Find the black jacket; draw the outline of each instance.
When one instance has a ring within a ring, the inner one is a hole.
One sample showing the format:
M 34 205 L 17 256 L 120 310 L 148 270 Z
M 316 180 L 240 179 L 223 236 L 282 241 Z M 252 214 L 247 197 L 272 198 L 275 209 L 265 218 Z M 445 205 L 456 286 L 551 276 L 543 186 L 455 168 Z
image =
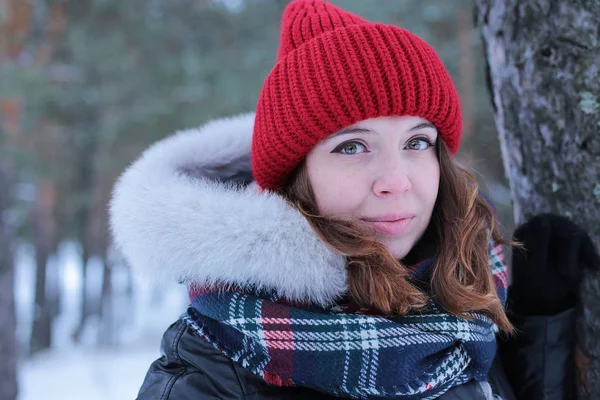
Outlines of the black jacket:
M 222 354 L 201 338 L 180 319 L 168 328 L 163 337 L 161 348 L 162 356 L 151 365 L 138 395 L 138 400 L 202 400 L 206 399 L 237 400 L 330 399 L 334 397 L 303 388 L 278 387 L 269 384 Z M 573 309 L 552 317 L 531 317 L 514 321 L 521 331 L 512 341 L 500 342 L 499 354 L 490 372 L 489 378 L 493 391 L 505 400 L 518 399 L 537 400 L 560 400 L 572 398 L 568 391 L 572 384 L 570 379 L 573 369 L 573 329 L 575 311 Z M 472 382 L 449 391 L 440 398 L 444 400 L 486 399 L 478 383 Z

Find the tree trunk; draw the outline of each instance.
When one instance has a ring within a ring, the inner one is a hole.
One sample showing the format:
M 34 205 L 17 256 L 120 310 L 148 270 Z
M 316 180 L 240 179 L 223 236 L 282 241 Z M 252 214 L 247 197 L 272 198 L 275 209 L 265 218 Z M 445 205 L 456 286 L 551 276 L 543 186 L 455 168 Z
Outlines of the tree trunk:
M 99 235 L 98 244 L 101 249 L 103 269 L 103 274 L 100 304 L 100 328 L 98 334 L 98 344 L 105 345 L 115 345 L 117 341 L 115 317 L 114 307 L 113 278 L 113 259 L 109 256 L 110 239 L 109 228 L 107 223 L 108 217 L 105 213 L 107 207 L 101 207 L 102 212 L 99 214 L 104 218 L 100 218 L 98 229 Z M 104 195 L 99 198 L 105 199 Z M 105 204 L 103 201 L 98 203 Z
M 103 273 L 102 290 L 100 307 L 100 327 L 98 333 L 98 338 L 97 343 L 100 345 L 115 345 L 117 341 L 115 327 L 114 303 L 112 285 L 112 266 L 110 263 L 110 259 L 106 255 L 102 257 L 103 261 Z
M 10 228 L 3 218 L 9 206 L 10 201 L 11 187 L 8 168 L 0 163 L 0 281 L 0 377 L 1 381 L 0 388 L 0 400 L 15 400 L 18 392 L 16 370 L 17 366 L 16 333 L 16 321 L 14 295 L 14 261 L 12 248 L 13 242 L 13 236 Z
M 600 20 L 600 1 L 528 0 L 476 0 L 476 19 L 481 30 L 488 67 L 488 83 L 492 99 L 504 165 L 512 191 L 515 221 L 518 225 L 537 213 L 550 212 L 567 216 L 585 228 L 600 250 L 600 105 L 600 50 L 598 24 Z M 582 292 L 583 311 L 578 334 L 578 369 L 581 397 L 600 398 L 600 342 L 597 337 L 600 327 L 600 279 L 597 267 L 594 271 L 586 270 Z
M 77 144 L 74 150 L 78 152 L 76 163 L 78 170 L 74 184 L 74 191 L 86 199 L 78 204 L 75 214 L 76 231 L 80 240 L 82 251 L 82 284 L 80 321 L 73 335 L 75 342 L 79 342 L 89 316 L 99 313 L 99 310 L 93 311 L 92 301 L 99 300 L 100 294 L 89 290 L 94 285 L 89 280 L 89 262 L 91 257 L 99 255 L 97 248 L 97 236 L 94 230 L 93 200 L 86 196 L 95 195 L 96 177 L 94 167 L 94 162 L 98 147 L 98 138 L 83 125 L 80 130 L 75 132 L 74 137 Z M 90 115 L 90 125 L 96 119 Z
M 54 206 L 52 185 L 48 183 L 40 183 L 38 186 L 38 192 L 33 215 L 34 242 L 36 255 L 36 274 L 35 295 L 34 314 L 30 348 L 30 354 L 50 348 L 52 341 L 52 334 L 53 304 L 51 300 L 48 296 L 48 274 L 49 258 L 53 247 L 52 243 L 51 222 L 53 206 Z
M 82 263 L 81 292 L 81 299 L 80 316 L 78 324 L 72 335 L 73 339 L 76 343 L 79 343 L 82 337 L 83 331 L 88 318 L 91 314 L 90 308 L 88 288 L 89 284 L 88 273 L 88 267 L 90 256 L 89 246 L 86 243 L 86 239 L 84 238 L 81 243 L 82 249 L 82 254 L 81 259 Z

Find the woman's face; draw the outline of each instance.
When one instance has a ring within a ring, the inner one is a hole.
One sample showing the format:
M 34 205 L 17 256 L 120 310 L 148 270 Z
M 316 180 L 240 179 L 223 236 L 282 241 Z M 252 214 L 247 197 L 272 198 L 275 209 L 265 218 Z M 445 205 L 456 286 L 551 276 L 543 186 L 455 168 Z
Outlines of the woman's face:
M 392 116 L 364 120 L 340 130 L 316 145 L 307 156 L 306 163 L 308 174 L 315 195 L 319 213 L 326 216 L 357 219 L 374 230 L 379 241 L 386 246 L 397 259 L 403 259 L 423 235 L 430 221 L 437 196 L 440 176 L 439 165 L 435 149 L 438 132 L 431 123 L 419 117 L 407 116 Z

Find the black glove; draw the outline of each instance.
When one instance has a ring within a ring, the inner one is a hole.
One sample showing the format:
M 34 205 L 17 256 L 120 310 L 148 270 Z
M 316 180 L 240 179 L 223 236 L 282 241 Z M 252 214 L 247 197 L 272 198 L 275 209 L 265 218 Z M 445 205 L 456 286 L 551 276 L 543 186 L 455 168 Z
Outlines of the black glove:
M 514 231 L 514 239 L 524 244 L 524 249 L 514 248 L 512 260 L 512 283 L 508 293 L 508 308 L 519 315 L 555 315 L 574 306 L 579 302 L 579 287 L 584 266 L 598 268 L 600 264 L 600 257 L 596 254 L 593 243 L 583 228 L 566 218 L 555 214 L 542 214 L 532 218 Z

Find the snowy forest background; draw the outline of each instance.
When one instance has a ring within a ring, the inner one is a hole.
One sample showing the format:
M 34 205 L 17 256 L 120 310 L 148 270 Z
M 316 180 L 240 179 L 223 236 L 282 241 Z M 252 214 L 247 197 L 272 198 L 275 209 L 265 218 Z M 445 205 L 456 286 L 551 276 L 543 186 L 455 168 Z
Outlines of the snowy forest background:
M 0 335 L 6 339 L 16 329 L 19 399 L 134 399 L 149 364 L 158 357 L 161 333 L 186 309 L 185 289 L 174 284 L 160 293 L 136 277 L 111 246 L 106 209 L 115 179 L 149 144 L 179 129 L 197 126 L 213 118 L 254 109 L 261 84 L 272 67 L 277 53 L 279 21 L 287 0 L 0 0 L 0 212 L 6 246 L 0 250 L 0 303 L 5 304 L 0 313 Z M 508 185 L 504 175 L 485 78 L 483 53 L 478 30 L 473 27 L 473 3 L 469 0 L 335 0 L 331 1 L 366 18 L 407 28 L 433 45 L 447 65 L 461 94 L 465 124 L 459 161 L 471 167 L 497 205 L 503 221 L 510 232 L 512 215 Z M 0 400 L 4 400 L 1 388 L 10 384 L 10 377 L 0 373 Z M 13 298 L 15 315 L 10 314 Z

